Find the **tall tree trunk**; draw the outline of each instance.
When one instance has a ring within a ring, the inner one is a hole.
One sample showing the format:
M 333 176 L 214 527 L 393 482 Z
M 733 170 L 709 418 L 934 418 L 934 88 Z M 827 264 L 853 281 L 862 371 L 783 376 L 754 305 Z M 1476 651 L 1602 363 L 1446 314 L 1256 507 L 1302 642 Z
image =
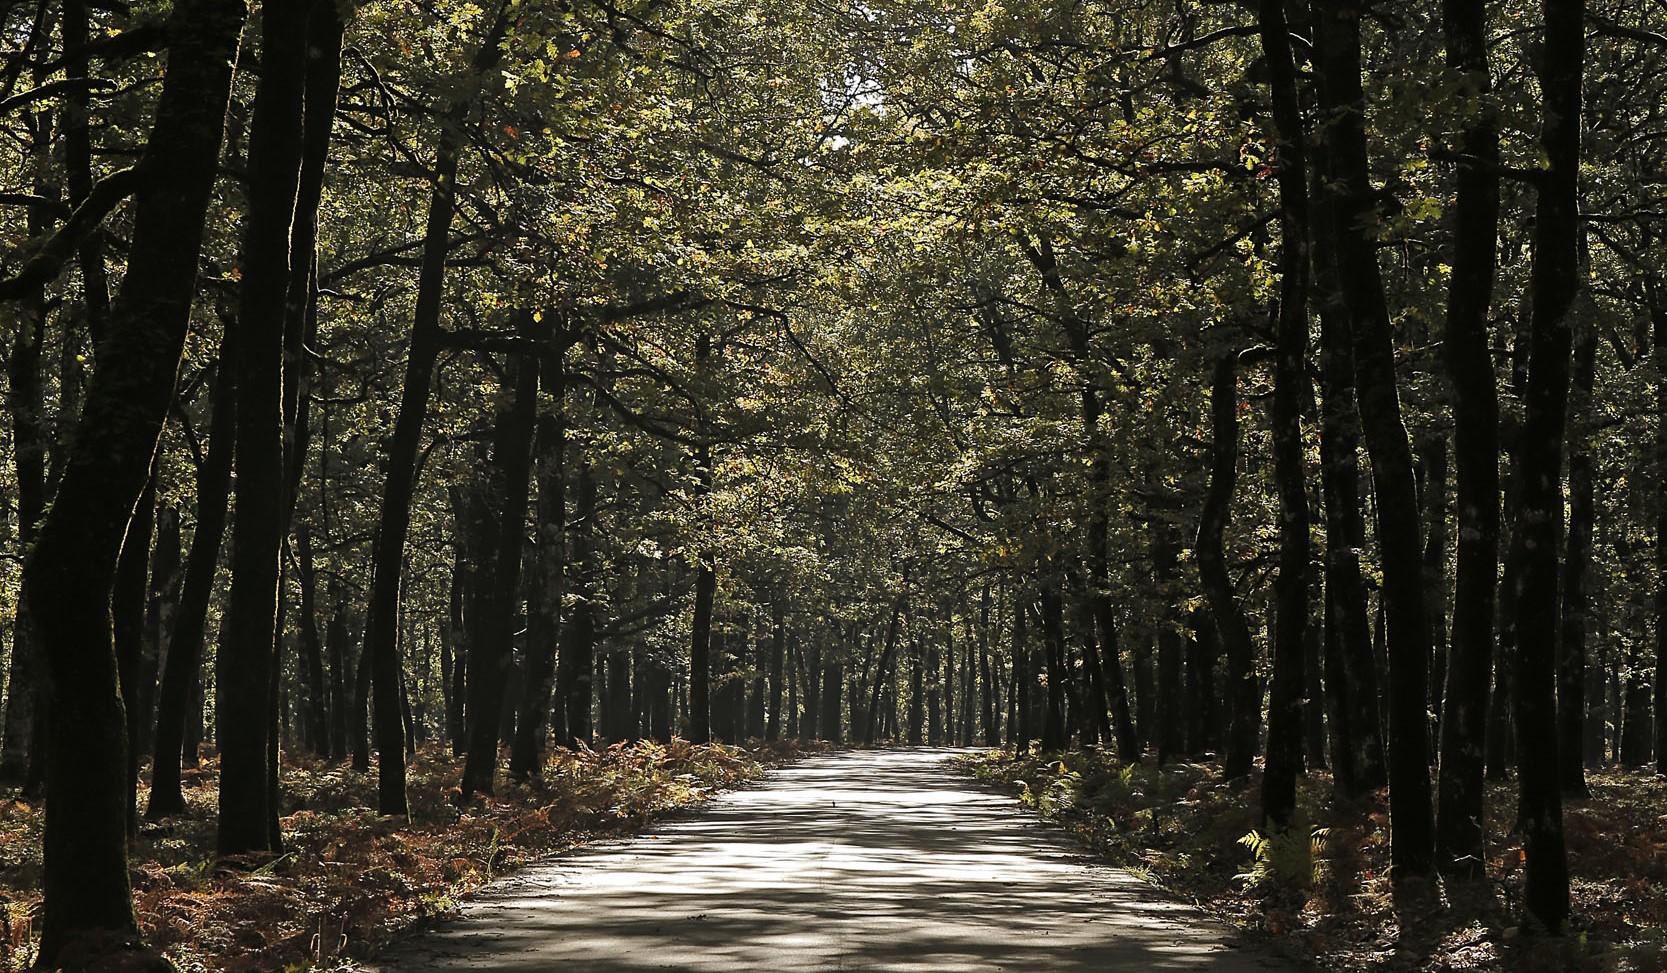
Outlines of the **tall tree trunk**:
M 531 356 L 522 356 L 514 363 L 508 408 L 499 415 L 494 433 L 492 455 L 493 477 L 500 502 L 497 533 L 491 555 L 495 563 L 486 618 L 478 629 L 482 636 L 471 640 L 467 718 L 469 744 L 462 784 L 463 794 L 494 793 L 506 683 L 513 660 L 512 648 L 528 496 L 532 445 L 536 423 L 539 362 Z M 524 337 L 531 337 L 534 325 L 531 312 L 520 312 L 518 328 Z
M 842 717 L 842 690 L 844 678 L 843 663 L 836 652 L 825 652 L 821 672 L 822 685 L 819 695 L 819 737 L 823 740 L 836 744 L 842 743 L 844 739 Z
M 1653 329 L 1652 358 L 1656 373 L 1656 429 L 1654 454 L 1657 495 L 1657 513 L 1654 555 L 1656 578 L 1652 601 L 1654 620 L 1655 664 L 1653 678 L 1647 685 L 1641 677 L 1642 664 L 1636 642 L 1629 653 L 1626 696 L 1626 717 L 1622 748 L 1622 762 L 1630 766 L 1641 766 L 1648 762 L 1653 741 L 1657 774 L 1667 775 L 1667 294 L 1658 280 L 1652 277 L 1648 282 L 1648 296 Z M 1648 702 L 1653 702 L 1653 734 L 1649 732 Z
M 365 628 L 365 651 L 369 656 L 374 689 L 379 811 L 386 815 L 406 815 L 404 744 L 400 712 L 399 676 L 400 672 L 396 621 L 423 423 L 427 415 L 433 371 L 440 347 L 441 323 L 450 227 L 456 206 L 455 189 L 465 109 L 456 107 L 439 133 L 410 340 L 398 415 L 388 449 L 385 483 L 373 557 L 372 588 Z M 507 7 L 501 7 L 470 64 L 474 75 L 483 75 L 497 66 L 509 19 Z M 483 675 L 471 667 L 472 683 Z
M 1565 797 L 1581 799 L 1590 797 L 1585 778 L 1585 753 L 1588 615 L 1590 610 L 1587 586 L 1591 568 L 1596 503 L 1590 432 L 1592 397 L 1595 374 L 1596 331 L 1591 322 L 1582 320 L 1576 328 L 1571 396 L 1567 542 L 1562 566 L 1560 634 L 1557 651 L 1557 720 L 1560 786 Z
M 1180 536 L 1175 525 L 1168 522 L 1154 523 L 1154 572 L 1161 601 L 1156 634 L 1158 664 L 1156 741 L 1160 766 L 1187 749 L 1187 727 L 1183 669 L 1185 648 L 1180 607 L 1179 574 Z
M 1488 712 L 1494 655 L 1500 513 L 1498 394 L 1492 358 L 1488 314 L 1494 287 L 1500 202 L 1498 176 L 1499 139 L 1494 114 L 1485 101 L 1491 93 L 1486 0 L 1444 0 L 1443 17 L 1448 66 L 1463 74 L 1465 94 L 1477 100 L 1464 126 L 1460 144 L 1467 161 L 1458 171 L 1453 252 L 1443 339 L 1444 357 L 1452 395 L 1457 542 L 1453 621 L 1441 724 L 1439 800 L 1437 828 L 1438 866 L 1452 878 L 1478 879 L 1485 874 L 1485 768 Z
M 200 682 L 206 621 L 220 557 L 229 502 L 235 430 L 236 369 L 233 363 L 236 320 L 225 318 L 213 397 L 207 451 L 196 477 L 196 523 L 187 558 L 158 701 L 152 780 L 146 816 L 154 820 L 186 810 L 180 775 L 182 760 L 196 766 L 196 753 L 184 754 L 192 706 L 201 706 L 196 688 Z
M 1217 633 L 1221 636 L 1227 661 L 1226 695 L 1228 719 L 1224 752 L 1224 775 L 1232 781 L 1247 778 L 1251 772 L 1261 719 L 1260 693 L 1255 674 L 1255 647 L 1227 570 L 1224 541 L 1236 481 L 1238 446 L 1237 350 L 1225 348 L 1214 366 L 1211 391 L 1212 437 L 1209 484 L 1200 516 L 1196 550 L 1201 582 Z
M 1280 200 L 1281 246 L 1279 264 L 1281 287 L 1276 326 L 1275 381 L 1271 411 L 1275 482 L 1279 508 L 1279 566 L 1274 585 L 1278 624 L 1275 628 L 1262 808 L 1268 826 L 1281 830 L 1288 825 L 1295 808 L 1296 781 L 1303 764 L 1303 696 L 1306 686 L 1306 635 L 1309 624 L 1309 514 L 1301 420 L 1312 399 L 1307 373 L 1309 261 L 1308 175 L 1295 68 L 1283 0 L 1262 0 L 1259 21 L 1261 43 L 1269 75 L 1276 139 L 1276 171 Z
M 1448 635 L 1446 627 L 1447 595 L 1446 565 L 1447 561 L 1446 499 L 1448 468 L 1448 453 L 1446 438 L 1438 433 L 1425 440 L 1418 453 L 1424 507 L 1425 539 L 1423 570 L 1428 617 L 1431 631 L 1432 659 L 1430 673 L 1430 712 L 1435 715 L 1438 735 L 1448 664 Z
M 510 774 L 519 781 L 541 776 L 548 739 L 547 719 L 551 709 L 563 589 L 566 507 L 564 462 L 566 450 L 565 374 L 565 346 L 550 350 L 540 365 L 539 386 L 551 402 L 551 411 L 538 417 L 535 439 L 534 473 L 538 490 L 534 544 L 529 569 L 525 688 L 510 763 Z
M 1313 146 L 1313 250 L 1321 334 L 1320 377 L 1322 392 L 1320 440 L 1321 480 L 1325 517 L 1323 648 L 1326 698 L 1329 705 L 1334 783 L 1339 792 L 1351 799 L 1387 784 L 1382 723 L 1378 709 L 1379 689 L 1366 590 L 1359 560 L 1366 538 L 1359 486 L 1360 421 L 1357 407 L 1354 358 L 1349 310 L 1342 294 L 1333 239 L 1335 197 L 1326 175 L 1330 168 L 1327 143 L 1318 139 Z
M 1324 111 L 1330 119 L 1324 130 L 1331 179 L 1338 187 L 1332 225 L 1342 292 L 1350 311 L 1362 426 L 1373 477 L 1378 542 L 1384 578 L 1386 653 L 1389 659 L 1389 774 L 1392 820 L 1392 858 L 1398 879 L 1427 876 L 1434 866 L 1434 818 L 1431 803 L 1427 701 L 1430 633 L 1422 583 L 1421 522 L 1410 443 L 1402 417 L 1395 370 L 1393 329 L 1377 258 L 1375 194 L 1370 182 L 1361 68 L 1359 7 L 1323 3 L 1317 14 L 1316 43 Z
M 105 335 L 58 493 L 25 566 L 23 585 L 55 692 L 50 719 L 49 762 L 64 772 L 49 773 L 44 841 L 44 912 L 38 962 L 47 969 L 73 944 L 84 941 L 95 950 L 131 952 L 139 939 L 128 878 L 123 777 L 126 772 L 123 701 L 118 686 L 112 638 L 110 600 L 121 542 L 147 481 L 175 382 L 194 298 L 206 210 L 212 192 L 245 5 L 224 0 L 178 0 L 171 17 L 168 68 L 142 164 L 151 175 L 135 194 L 131 256 Z
M 149 753 L 154 737 L 156 692 L 163 649 L 171 631 L 179 594 L 181 555 L 181 533 L 178 509 L 172 503 L 161 507 L 150 573 L 151 582 L 147 600 L 144 642 L 144 670 L 140 683 L 145 693 L 138 702 L 139 746 Z
M 138 836 L 137 796 L 141 734 L 139 722 L 142 711 L 139 701 L 147 694 L 142 685 L 144 675 L 145 611 L 148 589 L 148 570 L 156 500 L 156 487 L 154 472 L 139 501 L 129 525 L 118 561 L 112 597 L 112 634 L 126 719 L 125 735 L 127 758 L 126 791 L 126 816 L 129 837 Z
M 10 415 L 17 500 L 19 550 L 27 551 L 34 541 L 46 504 L 47 439 L 43 421 L 42 361 L 47 317 L 44 284 L 23 302 L 22 321 L 6 362 L 7 384 L 6 406 Z M 13 642 L 5 708 L 5 720 L 0 737 L 0 781 L 24 783 L 29 769 L 29 750 L 44 743 L 33 738 L 38 704 L 44 704 L 41 656 L 33 639 L 28 607 L 29 592 L 20 590 L 12 634 Z M 29 228 L 32 237 L 44 230 L 33 206 Z
M 772 599 L 772 617 L 768 666 L 768 696 L 765 720 L 765 740 L 773 742 L 781 738 L 782 707 L 784 687 L 783 683 L 786 651 L 785 610 L 782 593 L 778 591 Z
M 236 364 L 239 384 L 236 435 L 237 500 L 233 522 L 231 591 L 223 624 L 228 632 L 216 660 L 216 729 L 221 758 L 217 849 L 222 856 L 273 851 L 268 820 L 273 814 L 268 785 L 269 710 L 275 661 L 280 555 L 287 527 L 282 514 L 285 481 L 282 407 L 285 312 L 290 277 L 291 239 L 299 181 L 305 86 L 307 0 L 269 0 L 263 5 L 261 74 L 253 114 L 248 161 L 248 214 L 242 251 Z
M 1522 505 L 1512 538 L 1513 551 L 1520 551 L 1522 568 L 1511 593 L 1517 643 L 1513 669 L 1519 787 L 1519 826 L 1523 831 L 1526 879 L 1524 899 L 1529 915 L 1549 931 L 1560 932 L 1569 912 L 1569 881 L 1559 784 L 1556 694 L 1557 653 L 1558 545 L 1564 503 L 1561 479 L 1570 372 L 1571 316 L 1579 288 L 1578 259 L 1581 224 L 1578 208 L 1582 82 L 1585 48 L 1584 0 L 1544 0 L 1544 50 L 1540 73 L 1542 100 L 1541 147 L 1547 162 L 1539 183 L 1534 226 L 1534 252 L 1530 282 L 1530 348 L 1522 447 L 1516 460 Z
M 575 483 L 575 507 L 569 543 L 568 567 L 571 573 L 574 596 L 570 622 L 562 628 L 558 676 L 558 695 L 562 697 L 566 718 L 561 744 L 571 747 L 590 742 L 593 732 L 592 721 L 594 650 L 597 628 L 598 579 L 594 548 L 597 487 L 594 470 L 587 459 L 580 462 Z
M 301 592 L 299 628 L 307 690 L 305 712 L 305 733 L 309 747 L 320 756 L 330 756 L 330 713 L 324 673 L 323 650 L 318 621 L 317 594 L 317 572 L 308 525 L 303 524 L 297 532 L 296 555 Z

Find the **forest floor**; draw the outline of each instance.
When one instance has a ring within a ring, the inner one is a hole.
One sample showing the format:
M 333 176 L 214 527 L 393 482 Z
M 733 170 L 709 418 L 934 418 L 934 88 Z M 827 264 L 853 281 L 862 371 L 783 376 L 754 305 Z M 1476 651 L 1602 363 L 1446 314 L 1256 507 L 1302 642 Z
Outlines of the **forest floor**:
M 500 783 L 496 797 L 456 807 L 462 763 L 441 746 L 424 746 L 409 767 L 410 824 L 381 817 L 374 810 L 376 777 L 307 757 L 287 758 L 283 771 L 285 853 L 253 869 L 225 867 L 215 859 L 215 760 L 187 778 L 188 813 L 165 821 L 143 822 L 132 853 L 134 896 L 142 931 L 184 973 L 238 973 L 339 969 L 396 934 L 453 912 L 461 897 L 506 872 L 602 837 L 634 833 L 649 821 L 754 779 L 767 768 L 795 757 L 798 747 L 786 744 L 752 751 L 718 745 L 701 746 L 678 742 L 668 746 L 645 742 L 599 750 L 555 751 L 541 784 Z M 27 969 L 39 920 L 42 810 L 12 794 L 0 796 L 0 972 Z
M 1300 784 L 1297 840 L 1267 842 L 1253 833 L 1259 822 L 1257 779 L 1234 789 L 1223 780 L 1217 763 L 1123 766 L 1110 756 L 1092 752 L 1016 756 L 1010 748 L 961 758 L 960 766 L 980 779 L 1018 792 L 1024 802 L 1074 832 L 1101 855 L 1293 955 L 1331 971 L 1510 971 L 1514 973 L 1659 973 L 1667 968 L 1667 782 L 1648 773 L 1607 771 L 1587 775 L 1593 798 L 1566 806 L 1565 823 L 1574 889 L 1574 915 L 1568 935 L 1550 939 L 1519 926 L 1522 858 L 1520 835 L 1512 833 L 1515 785 L 1502 783 L 1490 786 L 1487 878 L 1474 888 L 1395 889 L 1389 877 L 1389 821 L 1382 792 L 1362 803 L 1334 805 L 1328 774 L 1313 772 Z

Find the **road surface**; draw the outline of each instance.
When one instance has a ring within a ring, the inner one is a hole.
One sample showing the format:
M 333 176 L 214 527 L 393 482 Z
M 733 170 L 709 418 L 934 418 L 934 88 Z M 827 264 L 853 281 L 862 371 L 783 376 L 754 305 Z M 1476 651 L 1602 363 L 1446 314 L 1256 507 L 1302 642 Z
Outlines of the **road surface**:
M 855 751 L 811 758 L 771 773 L 757 787 L 718 797 L 698 813 L 634 839 L 598 844 L 490 886 L 467 903 L 458 919 L 385 950 L 373 968 L 388 973 L 644 973 L 667 970 L 712 973 L 821 973 L 827 971 L 1094 973 L 1253 973 L 1295 969 L 1238 943 L 1230 930 L 1163 896 L 1127 872 L 1094 863 L 1012 800 L 973 785 L 941 767 L 950 750 Z

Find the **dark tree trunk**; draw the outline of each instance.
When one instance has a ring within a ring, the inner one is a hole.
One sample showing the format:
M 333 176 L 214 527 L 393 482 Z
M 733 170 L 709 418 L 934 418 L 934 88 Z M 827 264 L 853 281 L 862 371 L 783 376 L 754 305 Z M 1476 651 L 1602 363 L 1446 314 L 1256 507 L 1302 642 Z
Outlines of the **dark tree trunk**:
M 1188 642 L 1186 680 L 1187 750 L 1192 756 L 1199 756 L 1218 747 L 1219 739 L 1217 696 L 1215 685 L 1215 667 L 1220 654 L 1220 642 L 1210 610 L 1199 607 L 1192 610 L 1190 624 L 1192 632 Z
M 378 809 L 385 815 L 406 815 L 404 748 L 398 690 L 401 661 L 398 654 L 396 621 L 423 423 L 427 414 L 434 366 L 439 352 L 449 230 L 456 207 L 455 190 L 464 110 L 453 110 L 449 123 L 441 126 L 424 237 L 410 341 L 398 415 L 388 447 L 385 484 L 373 555 L 372 588 L 365 628 L 365 653 L 370 657 L 375 696 L 375 722 L 379 780 Z M 509 19 L 506 8 L 500 10 L 470 65 L 478 75 L 496 66 Z M 471 684 L 484 681 L 485 674 L 471 664 Z
M 136 836 L 138 829 L 137 791 L 139 774 L 142 707 L 138 703 L 148 693 L 141 687 L 144 675 L 145 612 L 148 589 L 148 569 L 156 500 L 156 482 L 153 474 L 138 502 L 124 540 L 117 566 L 111 605 L 113 642 L 117 660 L 120 691 L 124 702 L 127 762 L 126 789 L 127 826 L 130 837 Z
M 837 744 L 842 743 L 844 738 L 842 730 L 842 691 L 844 678 L 843 663 L 835 655 L 825 652 L 821 675 L 822 684 L 819 696 L 820 722 L 819 735 L 822 740 Z
M 1160 765 L 1187 750 L 1187 725 L 1183 675 L 1185 643 L 1179 611 L 1180 591 L 1180 536 L 1174 524 L 1164 522 L 1154 524 L 1154 571 L 1161 603 L 1157 624 L 1157 702 L 1156 741 Z
M 24 300 L 20 327 L 6 363 L 7 387 L 6 406 L 10 414 L 17 499 L 19 549 L 25 551 L 33 544 L 46 502 L 46 433 L 43 423 L 42 355 L 47 319 L 44 285 Z M 44 703 L 42 660 L 32 637 L 28 608 L 29 592 L 20 590 L 13 632 L 12 660 L 8 680 L 3 733 L 0 737 L 0 781 L 24 783 L 28 774 L 30 748 L 39 745 L 32 732 L 36 724 L 37 702 Z M 31 219 L 30 236 L 42 232 Z
M 1447 599 L 1446 565 L 1447 561 L 1446 498 L 1448 471 L 1447 439 L 1438 434 L 1425 439 L 1418 454 L 1421 494 L 1424 506 L 1425 543 L 1423 561 L 1423 572 L 1427 611 L 1431 634 L 1432 658 L 1429 678 L 1430 698 L 1429 711 L 1436 719 L 1435 733 L 1438 737 L 1448 663 L 1448 635 L 1446 625 Z
M 783 597 L 779 592 L 772 601 L 772 619 L 768 673 L 769 694 L 766 707 L 765 728 L 765 739 L 772 742 L 781 739 L 782 708 L 784 687 L 783 683 L 786 651 Z
M 308 746 L 317 754 L 327 757 L 330 753 L 330 713 L 325 681 L 323 654 L 318 621 L 317 598 L 317 572 L 312 549 L 310 529 L 304 523 L 297 532 L 296 547 L 298 578 L 301 590 L 299 631 L 307 690 L 305 706 L 305 734 Z
M 509 409 L 499 414 L 494 431 L 492 453 L 492 477 L 500 502 L 497 529 L 491 554 L 495 564 L 486 615 L 478 628 L 479 637 L 471 639 L 466 721 L 469 743 L 462 783 L 463 795 L 494 793 L 506 685 L 513 660 L 512 642 L 514 634 L 528 496 L 532 446 L 537 418 L 539 362 L 531 356 L 521 356 L 513 366 Z M 518 329 L 525 338 L 534 336 L 531 312 L 518 312 Z
M 870 746 L 878 740 L 877 732 L 882 729 L 879 724 L 882 700 L 888 674 L 895 658 L 905 601 L 904 596 L 899 596 L 894 603 L 887 629 L 883 650 L 877 664 L 871 689 L 871 697 L 862 722 L 863 728 L 859 742 Z M 853 723 L 857 722 L 853 713 Z
M 1649 761 L 1653 740 L 1657 774 L 1667 774 L 1667 380 L 1658 379 L 1656 401 L 1657 430 L 1654 445 L 1654 454 L 1657 495 L 1657 516 L 1654 554 L 1656 578 L 1652 601 L 1656 657 L 1653 679 L 1649 684 L 1641 678 L 1642 660 L 1629 659 L 1627 681 L 1626 730 L 1623 738 L 1622 761 L 1630 766 L 1641 766 Z M 1651 279 L 1648 293 L 1653 329 L 1653 360 L 1658 376 L 1667 376 L 1667 297 L 1656 280 Z M 1649 732 L 1646 702 L 1653 697 L 1653 732 Z
M 575 487 L 575 511 L 570 528 L 568 568 L 571 574 L 574 597 L 571 616 L 561 632 L 557 695 L 561 697 L 566 719 L 561 732 L 561 744 L 570 747 L 589 742 L 593 736 L 592 717 L 595 642 L 598 628 L 597 619 L 598 580 L 594 549 L 597 486 L 594 471 L 587 459 L 579 464 Z
M 980 621 L 978 635 L 979 696 L 984 744 L 988 747 L 994 747 L 1000 744 L 998 711 L 999 699 L 994 686 L 991 659 L 991 618 L 992 600 L 989 586 L 987 582 L 981 587 L 980 600 Z
M 1236 481 L 1238 446 L 1237 350 L 1225 349 L 1214 366 L 1211 397 L 1212 437 L 1209 485 L 1200 515 L 1196 554 L 1202 586 L 1227 659 L 1226 698 L 1228 717 L 1224 753 L 1224 775 L 1231 780 L 1246 779 L 1251 772 L 1261 720 L 1261 701 L 1255 673 L 1255 647 L 1227 570 L 1223 541 Z
M 1321 480 L 1325 517 L 1323 654 L 1326 698 L 1330 711 L 1333 777 L 1337 790 L 1346 797 L 1356 797 L 1387 784 L 1379 703 L 1379 685 L 1365 585 L 1359 560 L 1366 538 L 1359 486 L 1360 423 L 1357 406 L 1351 325 L 1338 274 L 1333 234 L 1335 198 L 1325 175 L 1329 169 L 1327 147 L 1323 140 L 1314 143 L 1314 255 L 1321 337 L 1320 376 L 1322 391 L 1320 440 Z
M 1499 412 L 1488 316 L 1494 285 L 1499 214 L 1498 135 L 1493 115 L 1484 110 L 1475 112 L 1464 128 L 1460 148 L 1472 162 L 1459 168 L 1454 218 L 1455 232 L 1443 346 L 1453 405 L 1457 546 L 1452 631 L 1441 725 L 1439 800 L 1437 831 L 1439 867 L 1453 878 L 1477 879 L 1485 874 L 1485 768 L 1487 729 L 1495 640 L 1499 530 Z M 1463 73 L 1467 93 L 1485 99 L 1491 89 L 1487 52 L 1486 0 L 1445 0 L 1443 10 L 1448 66 Z
M 178 0 L 171 17 L 168 68 L 142 163 L 151 174 L 134 197 L 131 257 L 112 313 L 58 492 L 25 566 L 23 585 L 55 694 L 50 716 L 49 763 L 63 771 L 49 774 L 44 842 L 44 913 L 37 963 L 48 969 L 74 944 L 84 941 L 98 951 L 131 951 L 138 937 L 128 876 L 123 778 L 126 774 L 125 717 L 115 669 L 110 601 L 121 543 L 150 471 L 176 378 L 195 290 L 206 211 L 213 187 L 245 5 L 221 0 Z
M 1392 815 L 1392 858 L 1398 879 L 1427 876 L 1434 866 L 1434 830 L 1429 763 L 1428 678 L 1430 632 L 1422 583 L 1421 522 L 1410 443 L 1402 417 L 1395 370 L 1393 329 L 1377 260 L 1375 194 L 1370 182 L 1361 69 L 1359 7 L 1327 5 L 1319 12 L 1316 45 L 1324 110 L 1331 118 L 1324 131 L 1332 181 L 1338 186 L 1332 224 L 1342 293 L 1350 311 L 1362 426 L 1373 478 L 1378 541 L 1383 572 L 1389 666 L 1389 775 Z
M 1307 373 L 1309 262 L 1307 167 L 1296 76 L 1283 0 L 1262 0 L 1259 21 L 1261 42 L 1268 71 L 1277 141 L 1276 162 L 1282 241 L 1279 262 L 1281 288 L 1276 326 L 1275 381 L 1271 410 L 1275 482 L 1280 516 L 1278 572 L 1273 585 L 1278 621 L 1274 636 L 1265 772 L 1261 795 L 1264 820 L 1275 830 L 1288 826 L 1296 803 L 1296 779 L 1303 765 L 1303 696 L 1306 686 L 1306 633 L 1309 623 L 1309 515 L 1301 420 L 1312 399 Z
M 1585 47 L 1584 0 L 1544 0 L 1544 47 L 1540 73 L 1542 104 L 1541 148 L 1548 163 L 1540 177 L 1534 224 L 1534 254 L 1530 279 L 1530 353 L 1522 442 L 1516 464 L 1521 506 L 1512 539 L 1513 551 L 1521 551 L 1521 570 L 1511 594 L 1517 642 L 1513 671 L 1519 786 L 1519 818 L 1526 855 L 1524 901 L 1529 915 L 1548 931 L 1560 932 L 1568 916 L 1570 888 L 1563 829 L 1557 730 L 1557 663 L 1558 545 L 1564 502 L 1561 485 L 1572 337 L 1570 315 L 1579 289 L 1578 256 L 1582 228 L 1578 208 L 1582 82 Z
M 347 756 L 349 747 L 348 734 L 350 704 L 346 688 L 347 678 L 347 662 L 346 658 L 348 637 L 345 606 L 338 592 L 332 599 L 332 607 L 326 629 L 326 646 L 330 661 L 330 756 L 332 760 L 341 760 Z
M 1042 583 L 1042 639 L 1047 669 L 1047 709 L 1042 717 L 1042 752 L 1047 753 L 1064 749 L 1070 742 L 1070 731 L 1065 724 L 1065 687 L 1071 678 L 1065 662 L 1065 632 L 1064 603 L 1052 578 L 1046 578 Z
M 371 697 L 373 689 L 372 660 L 368 651 L 361 649 L 356 665 L 355 676 L 355 686 L 351 724 L 351 769 L 357 772 L 368 772 L 370 768 L 371 741 L 370 736 Z
M 566 507 L 564 463 L 566 450 L 565 375 L 565 347 L 551 351 L 540 365 L 540 387 L 550 400 L 552 411 L 539 417 L 535 437 L 534 473 L 538 490 L 534 545 L 529 569 L 525 688 L 510 764 L 513 779 L 525 780 L 541 776 L 549 734 L 547 724 L 552 699 L 563 589 Z
M 235 431 L 236 369 L 232 362 L 237 323 L 229 317 L 225 320 L 210 420 L 210 437 L 207 452 L 196 478 L 197 515 L 163 673 L 158 702 L 151 790 L 145 816 L 157 819 L 186 810 L 180 775 L 182 760 L 196 767 L 196 747 L 186 751 L 189 724 L 201 725 L 201 673 L 206 621 L 218 566 L 228 510 Z
M 144 656 L 141 686 L 145 691 L 138 702 L 139 746 L 143 752 L 150 752 L 154 737 L 156 693 L 162 653 L 170 634 L 179 594 L 182 543 L 178 509 L 170 503 L 161 507 L 151 567 L 144 640 Z
M 248 213 L 242 251 L 235 366 L 239 372 L 236 441 L 237 496 L 233 524 L 230 595 L 223 623 L 227 634 L 216 657 L 216 734 L 221 756 L 217 849 L 224 856 L 273 851 L 268 820 L 274 814 L 269 795 L 268 737 L 277 730 L 270 722 L 269 701 L 273 693 L 280 557 L 287 526 L 284 519 L 283 361 L 293 222 L 297 200 L 304 104 L 307 0 L 268 0 L 263 5 L 261 74 L 253 112 L 248 159 Z
M 1589 605 L 1587 586 L 1591 568 L 1596 504 L 1589 428 L 1595 372 L 1596 332 L 1590 321 L 1579 322 L 1575 339 L 1571 396 L 1567 542 L 1562 565 L 1560 635 L 1557 645 L 1557 720 L 1560 787 L 1565 797 L 1581 799 L 1589 796 L 1585 775 L 1584 735 L 1586 726 L 1587 636 Z
M 908 744 L 918 746 L 924 742 L 925 714 L 923 698 L 926 690 L 925 671 L 925 663 L 922 646 L 917 636 L 911 641 L 910 662 L 909 693 L 906 734 Z

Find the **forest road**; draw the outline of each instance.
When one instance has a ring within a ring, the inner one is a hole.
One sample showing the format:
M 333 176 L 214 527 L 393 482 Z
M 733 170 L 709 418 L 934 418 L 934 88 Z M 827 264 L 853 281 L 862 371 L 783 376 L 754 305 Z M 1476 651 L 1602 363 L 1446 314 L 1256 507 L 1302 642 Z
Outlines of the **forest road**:
M 387 973 L 558 973 L 639 973 L 668 970 L 726 973 L 807 973 L 825 971 L 1120 973 L 1293 971 L 1297 968 L 1236 942 L 1232 931 L 1185 904 L 1174 903 L 1126 871 L 1096 864 L 1014 801 L 962 779 L 941 765 L 954 750 L 917 749 L 850 752 L 810 758 L 769 774 L 757 787 L 720 796 L 691 817 L 665 823 L 639 838 L 597 844 L 494 884 L 468 901 L 458 919 L 389 948 L 372 968 Z

